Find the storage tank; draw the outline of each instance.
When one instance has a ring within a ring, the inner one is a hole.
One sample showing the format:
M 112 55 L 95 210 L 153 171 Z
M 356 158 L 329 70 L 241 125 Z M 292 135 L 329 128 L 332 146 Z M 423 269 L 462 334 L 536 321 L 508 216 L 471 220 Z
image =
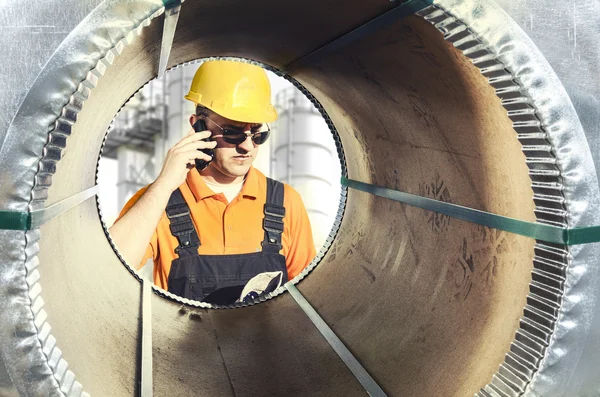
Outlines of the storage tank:
M 315 245 L 318 250 L 329 235 L 336 214 L 340 196 L 340 185 L 341 169 L 334 140 L 325 121 L 319 112 L 306 96 L 294 86 L 281 90 L 276 96 L 275 105 L 279 112 L 279 118 L 273 125 L 272 161 L 273 177 L 294 187 L 301 195 L 310 218 Z
M 168 150 L 178 142 L 191 128 L 188 120 L 189 116 L 195 113 L 195 109 L 194 104 L 183 97 L 187 94 L 196 69 L 193 65 L 183 65 L 169 71 L 161 78 L 166 79 L 167 93 L 166 97 L 167 109 L 167 133 L 156 146 L 155 151 L 155 160 L 158 164 L 162 164 Z M 157 173 L 161 168 L 157 167 Z

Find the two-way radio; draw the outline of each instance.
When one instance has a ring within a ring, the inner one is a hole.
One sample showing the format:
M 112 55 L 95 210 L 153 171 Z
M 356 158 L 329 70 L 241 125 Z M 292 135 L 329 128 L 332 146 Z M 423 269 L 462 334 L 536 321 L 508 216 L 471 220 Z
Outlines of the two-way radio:
M 207 130 L 206 124 L 203 119 L 198 119 L 193 126 L 195 132 L 201 132 Z M 195 159 L 196 168 L 200 171 L 206 168 L 209 164 L 211 160 L 207 161 L 203 159 Z M 212 157 L 214 156 L 214 149 L 197 149 L 204 153 Z M 202 141 L 207 142 L 212 142 L 213 140 L 209 137 L 202 140 Z

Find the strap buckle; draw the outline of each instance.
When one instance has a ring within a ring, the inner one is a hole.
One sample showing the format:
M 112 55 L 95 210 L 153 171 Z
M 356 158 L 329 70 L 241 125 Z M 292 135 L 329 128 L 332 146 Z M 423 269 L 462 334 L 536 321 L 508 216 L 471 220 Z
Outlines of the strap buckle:
M 172 215 L 170 215 L 167 211 L 167 215 L 168 219 L 174 219 L 185 216 L 190 216 L 190 213 L 188 209 L 186 212 L 180 213 L 176 213 Z
M 264 214 L 278 218 L 284 218 L 285 216 L 286 210 L 285 212 L 285 207 L 277 205 L 266 203 L 264 206 Z

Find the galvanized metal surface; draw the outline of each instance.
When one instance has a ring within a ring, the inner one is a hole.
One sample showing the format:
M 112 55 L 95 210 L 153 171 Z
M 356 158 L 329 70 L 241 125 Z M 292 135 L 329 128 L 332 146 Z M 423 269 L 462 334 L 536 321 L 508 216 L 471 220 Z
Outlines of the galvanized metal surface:
M 34 0 L 5 0 L 0 6 L 0 30 L 3 38 L 0 42 L 0 76 L 1 86 L 0 107 L 3 111 L 0 117 L 0 142 L 6 138 L 6 131 L 16 112 L 31 87 L 48 60 L 61 43 L 73 30 L 102 0 L 49 0 L 42 3 Z
M 19 397 L 19 394 L 14 385 L 8 374 L 8 371 L 5 366 L 3 362 L 0 362 L 0 395 L 4 397 Z
M 5 123 L 0 130 L 0 186 L 0 209 L 12 211 L 33 211 L 43 209 L 56 164 L 60 159 L 65 139 L 57 141 L 47 134 L 50 126 L 57 122 L 54 134 L 65 137 L 70 135 L 72 120 L 106 66 L 101 59 L 108 55 L 104 62 L 115 56 L 110 51 L 123 37 L 136 35 L 131 30 L 153 10 L 159 10 L 162 2 L 138 2 L 125 9 L 117 1 L 103 3 L 116 17 L 121 12 L 122 24 L 115 19 L 106 20 L 103 12 L 89 13 L 89 6 L 98 2 L 49 2 L 42 4 L 15 3 L 2 14 L 8 24 L 15 20 L 14 33 L 5 36 L 2 42 L 8 56 L 1 58 L 14 66 L 2 68 L 3 101 L 3 120 L 10 115 L 11 124 Z M 21 395 L 30 396 L 87 396 L 68 368 L 49 326 L 39 283 L 38 257 L 40 233 L 38 229 L 26 232 L 2 231 L 0 258 L 0 294 L 2 298 L 0 346 L 2 357 L 14 385 Z M 65 21 L 55 20 L 48 25 L 48 16 L 65 6 L 69 9 L 61 14 Z M 83 16 L 87 16 L 86 23 L 76 26 Z M 107 27 L 111 27 L 113 35 L 105 35 Z M 37 13 L 23 12 L 37 7 Z M 70 33 L 70 38 L 58 45 Z
M 524 1 L 496 0 L 500 7 L 514 19 L 540 50 L 560 80 L 577 112 L 586 137 L 597 172 L 600 168 L 600 107 L 600 81 L 597 76 L 600 63 L 600 49 L 598 42 L 600 19 L 600 3 L 596 1 L 588 1 L 577 3 L 565 1 L 531 0 Z
M 560 82 L 526 35 L 493 2 L 441 0 L 436 2 L 441 14 L 432 9 L 424 13 L 457 47 L 476 59 L 488 50 L 507 68 L 486 68 L 485 73 L 501 98 L 512 99 L 510 93 L 524 92 L 527 103 L 505 101 L 504 105 L 516 106 L 510 114 L 521 140 L 549 140 L 550 150 L 534 150 L 530 158 L 546 159 L 540 163 L 555 164 L 560 174 L 539 172 L 540 168 L 532 167 L 533 188 L 538 206 L 538 219 L 561 223 L 564 218 L 568 227 L 596 225 L 599 201 L 598 182 L 583 130 Z M 48 144 L 47 126 L 57 121 L 55 134 L 69 136 L 84 121 L 75 119 L 85 100 L 122 50 L 141 30 L 134 27 L 161 10 L 161 2 L 137 1 L 124 4 L 108 2 L 94 12 L 57 51 L 36 80 L 2 140 L 0 152 L 0 208 L 15 211 L 36 210 L 70 195 L 61 168 L 80 161 L 72 158 L 59 163 L 64 145 Z M 534 380 L 512 378 L 512 367 L 505 365 L 480 395 L 572 396 L 597 395 L 598 365 L 591 362 L 599 353 L 595 312 L 599 292 L 596 266 L 599 254 L 597 245 L 574 247 L 569 250 L 537 244 L 536 249 L 538 256 L 532 289 L 544 278 L 558 287 L 554 306 L 539 311 L 545 301 L 529 301 L 530 316 L 525 316 L 513 345 L 523 352 L 514 356 L 517 361 L 533 351 L 539 357 L 539 368 L 529 368 Z M 59 346 L 64 346 L 74 354 L 68 335 L 68 327 L 60 323 L 59 332 L 64 337 L 56 342 L 50 331 L 42 298 L 38 256 L 40 233 L 36 230 L 28 232 L 0 231 L 0 294 L 3 298 L 0 308 L 0 353 L 16 388 L 24 395 L 85 395 L 63 357 Z M 157 331 L 177 341 L 193 328 L 205 336 L 204 342 L 212 346 L 215 341 L 207 337 L 212 327 L 224 367 L 237 373 L 229 382 L 234 395 L 255 389 L 261 382 L 252 377 L 258 374 L 236 360 L 251 358 L 258 351 L 245 348 L 255 339 L 265 343 L 257 329 L 279 332 L 272 337 L 276 346 L 286 343 L 301 349 L 293 340 L 296 330 L 305 328 L 306 322 L 294 316 L 289 297 L 283 296 L 263 305 L 236 311 L 201 313 L 199 317 L 210 318 L 212 325 L 193 325 L 171 318 L 171 322 L 178 325 L 171 331 L 166 324 Z M 552 313 L 547 341 L 538 348 L 524 329 L 523 323 L 541 313 Z M 347 374 L 319 348 L 294 358 L 273 352 L 273 359 L 280 364 L 301 363 L 300 357 L 316 359 L 332 368 L 346 381 Z M 87 205 L 62 220 L 77 222 L 75 230 L 91 230 L 98 237 L 98 224 Z M 527 109 L 534 109 L 544 136 L 532 136 L 527 128 L 532 126 Z M 550 201 L 545 189 L 556 190 L 567 199 L 557 207 L 538 204 Z M 220 391 L 222 375 L 217 371 L 201 382 Z M 49 296 L 57 323 L 71 314 L 56 304 L 54 296 Z M 305 289 L 319 301 L 320 285 L 313 276 Z M 48 253 L 64 255 L 65 240 L 58 240 L 54 247 L 45 246 Z M 48 195 L 53 175 L 58 168 L 61 188 Z M 174 361 L 158 369 L 162 380 L 178 366 Z M 159 311 L 163 316 L 172 313 L 173 305 L 159 300 Z M 88 137 L 81 134 L 71 136 L 73 147 L 81 147 Z M 258 51 L 253 55 L 257 60 L 286 58 Z M 337 246 L 345 246 L 355 239 L 347 229 Z M 55 232 L 68 230 L 63 223 L 55 222 L 45 230 Z M 191 55 L 174 47 L 174 62 Z M 58 280 L 57 269 L 46 268 L 47 280 Z M 189 352 L 193 344 L 188 347 L 166 356 L 168 360 Z M 345 381 L 338 392 L 350 395 L 352 386 Z M 324 305 L 322 310 L 335 319 L 335 307 Z M 95 305 L 115 304 L 110 298 L 96 300 Z M 325 269 L 333 269 L 335 258 L 330 254 Z M 370 324 L 356 323 L 355 330 L 369 330 Z M 354 169 L 365 174 L 357 159 L 352 158 Z M 107 251 L 101 255 L 114 264 L 116 258 Z M 313 346 L 321 346 L 313 334 L 307 335 Z M 144 74 L 152 63 L 146 60 L 139 71 Z M 116 396 L 128 388 L 114 384 Z M 343 330 L 352 345 L 355 339 L 347 328 Z M 16 83 L 2 81 L 14 94 Z M 115 87 L 115 75 L 107 79 L 108 87 Z M 215 350 L 199 352 L 215 359 Z M 324 98 L 333 113 L 338 112 L 328 98 Z M 83 259 L 83 250 L 79 249 L 72 256 Z M 393 324 L 388 318 L 381 318 L 383 326 Z M 284 323 L 274 323 L 275 313 L 285 313 L 277 318 Z M 107 247 L 104 241 L 101 247 L 93 247 L 98 253 Z M 77 284 L 70 296 L 80 296 Z M 82 372 L 88 367 L 77 357 Z M 349 219 L 345 227 L 360 225 Z M 89 171 L 78 184 L 87 183 Z M 98 95 L 108 99 L 106 88 Z M 307 375 L 319 377 L 306 367 Z M 84 329 L 81 324 L 72 324 L 73 328 Z M 63 293 L 52 285 L 54 294 Z M 240 334 L 241 327 L 252 333 Z M 386 378 L 390 375 L 378 372 L 379 376 Z M 120 292 L 129 297 L 131 290 Z M 364 346 L 353 345 L 360 352 Z M 291 337 L 284 342 L 282 334 Z M 494 57 L 480 60 L 483 64 Z M 243 55 L 230 48 L 234 55 Z M 555 265 L 556 273 L 548 272 Z M 217 40 L 215 48 L 224 43 Z M 349 148 L 354 152 L 361 146 Z
M 600 39 L 600 3 L 596 1 L 588 1 L 579 3 L 538 0 L 519 1 L 497 0 L 498 4 L 518 23 L 544 55 L 559 78 L 576 110 L 584 132 L 597 173 L 600 169 L 600 80 L 598 76 L 598 65 L 600 65 L 600 47 L 598 43 Z M 582 299 L 587 307 L 586 311 L 589 319 L 589 337 L 576 343 L 580 358 L 574 353 L 569 360 L 574 367 L 573 376 L 568 383 L 561 386 L 567 395 L 595 396 L 600 395 L 600 375 L 598 371 L 597 359 L 600 349 L 600 304 L 583 289 L 598 290 L 596 285 L 583 286 L 588 283 L 594 283 L 597 278 L 593 273 L 581 279 L 581 290 L 571 298 L 577 300 Z M 553 371 L 562 372 L 559 367 L 542 375 L 544 380 L 556 385 L 560 382 Z M 585 270 L 593 272 L 593 266 L 598 260 L 590 262 Z M 549 389 L 541 387 L 536 392 L 544 396 Z M 589 212 L 589 216 L 593 217 L 593 212 Z
M 461 1 L 440 1 L 435 3 L 466 25 L 475 37 L 471 38 L 466 34 L 460 34 L 460 26 L 443 26 L 452 22 L 447 19 L 443 22 L 438 19 L 440 28 L 457 47 L 476 54 L 473 62 L 482 64 L 485 54 L 477 54 L 478 49 L 472 39 L 478 39 L 492 51 L 511 75 L 510 79 L 526 89 L 526 95 L 536 112 L 536 118 L 528 118 L 511 107 L 518 103 L 513 96 L 507 107 L 510 115 L 513 109 L 516 131 L 521 126 L 526 133 L 535 133 L 538 129 L 535 123 L 538 119 L 549 143 L 548 157 L 556 157 L 556 166 L 560 172 L 560 178 L 552 182 L 564 194 L 565 220 L 569 227 L 593 226 L 599 223 L 600 196 L 596 173 L 589 171 L 594 169 L 593 159 L 582 127 L 567 94 L 542 54 L 535 50 L 535 45 L 523 31 L 515 26 L 501 8 L 493 3 Z M 542 264 L 546 271 L 540 275 L 548 277 L 548 267 L 554 257 L 561 258 L 550 267 L 559 266 L 552 272 L 564 290 L 563 294 L 553 296 L 555 310 L 541 309 L 548 312 L 552 333 L 540 346 L 535 361 L 540 360 L 538 371 L 529 385 L 500 374 L 491 382 L 496 392 L 502 391 L 508 395 L 520 395 L 519 389 L 526 389 L 525 395 L 557 396 L 586 395 L 593 389 L 598 369 L 591 370 L 596 375 L 589 377 L 589 367 L 597 367 L 590 358 L 598 356 L 597 343 L 599 329 L 592 326 L 600 297 L 598 262 L 600 247 L 597 243 L 560 250 L 538 245 Z M 489 83 L 497 82 L 499 93 L 511 91 L 502 78 L 503 70 L 495 69 L 500 73 L 494 77 L 492 69 Z M 525 318 L 539 318 L 539 304 L 537 308 L 525 307 Z M 560 207 L 553 211 L 544 210 L 538 211 L 538 219 L 547 215 L 558 215 Z M 541 184 L 548 181 L 542 179 L 538 184 L 542 191 L 550 186 Z M 595 34 L 600 40 L 600 32 L 587 30 L 587 35 Z M 531 174 L 535 193 L 537 174 Z M 598 137 L 592 131 L 588 131 L 588 137 Z M 546 2 L 544 9 L 555 8 Z M 544 30 L 556 32 L 556 26 Z M 584 350 L 588 356 L 580 362 Z M 544 152 L 539 147 L 532 152 Z M 566 260 L 568 266 L 558 265 Z M 592 54 L 598 50 L 590 46 Z M 524 150 L 528 147 L 525 139 Z

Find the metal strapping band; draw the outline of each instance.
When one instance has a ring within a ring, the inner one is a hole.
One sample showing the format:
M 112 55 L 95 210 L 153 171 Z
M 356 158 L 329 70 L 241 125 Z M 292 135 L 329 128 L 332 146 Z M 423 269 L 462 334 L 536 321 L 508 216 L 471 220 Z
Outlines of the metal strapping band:
M 152 312 L 151 308 L 152 288 L 152 281 L 145 278 L 142 281 L 142 287 L 143 291 L 142 296 L 142 326 L 141 379 L 141 386 L 140 397 L 152 397 L 153 393 L 153 372 L 152 349 Z
M 311 63 L 327 54 L 338 50 L 377 31 L 394 23 L 398 20 L 415 13 L 433 4 L 433 0 L 409 0 L 400 4 L 392 9 L 342 36 L 287 65 L 282 69 L 288 74 L 294 69 Z
M 25 231 L 39 228 L 43 224 L 84 202 L 98 193 L 98 184 L 88 189 L 43 209 L 27 212 L 0 211 L 0 230 L 21 230 Z
M 324 337 L 329 344 L 350 370 L 369 395 L 373 397 L 388 397 L 385 393 L 347 348 L 304 297 L 291 282 L 287 282 L 285 287 L 298 304 Z
M 182 0 L 162 0 L 165 6 L 164 19 L 163 32 L 159 62 L 158 73 L 157 75 L 159 79 L 166 71 L 169 58 L 181 8 Z
M 395 190 L 377 186 L 353 180 L 342 177 L 341 181 L 342 185 L 381 197 L 401 202 L 413 206 L 477 224 L 497 229 L 547 242 L 568 245 L 586 244 L 600 241 L 600 226 L 595 226 L 571 229 L 519 220 L 454 204 Z

